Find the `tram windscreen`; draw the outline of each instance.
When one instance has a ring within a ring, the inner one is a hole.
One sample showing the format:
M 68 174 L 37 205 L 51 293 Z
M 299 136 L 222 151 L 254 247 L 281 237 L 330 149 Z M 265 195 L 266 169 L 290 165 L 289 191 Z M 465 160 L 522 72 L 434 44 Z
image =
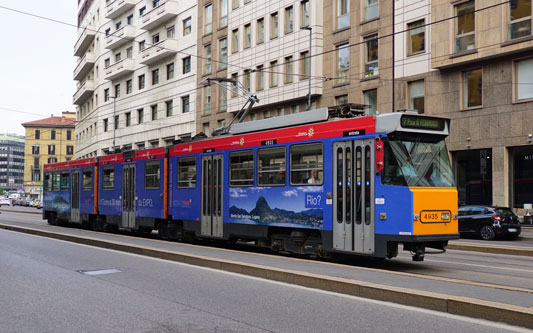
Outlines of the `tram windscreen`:
M 451 187 L 455 186 L 452 169 L 451 169 L 449 157 L 445 142 L 443 136 L 424 136 L 409 134 L 396 133 L 384 139 L 384 168 L 382 174 L 382 184 L 391 185 L 427 187 Z

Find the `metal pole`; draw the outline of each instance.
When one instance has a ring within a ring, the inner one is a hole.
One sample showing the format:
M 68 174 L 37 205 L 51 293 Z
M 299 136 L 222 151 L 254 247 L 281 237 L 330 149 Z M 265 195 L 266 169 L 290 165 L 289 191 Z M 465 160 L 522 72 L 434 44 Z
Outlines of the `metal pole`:
M 116 112 L 116 96 L 115 96 L 113 97 L 112 97 L 114 101 L 113 104 L 113 128 L 114 126 L 113 133 L 113 148 L 112 146 L 113 154 L 115 151 L 115 136 L 116 128 L 117 128 L 115 112 Z
M 312 28 L 309 26 L 301 28 L 309 31 L 309 56 L 308 54 L 309 59 L 308 66 L 309 64 L 308 73 L 309 71 L 308 84 L 308 93 L 307 110 L 311 110 L 311 67 L 312 69 L 311 63 L 312 59 L 311 55 L 312 39 Z
M 392 108 L 391 112 L 395 112 L 395 1 L 392 1 L 392 32 L 393 30 L 392 39 Z

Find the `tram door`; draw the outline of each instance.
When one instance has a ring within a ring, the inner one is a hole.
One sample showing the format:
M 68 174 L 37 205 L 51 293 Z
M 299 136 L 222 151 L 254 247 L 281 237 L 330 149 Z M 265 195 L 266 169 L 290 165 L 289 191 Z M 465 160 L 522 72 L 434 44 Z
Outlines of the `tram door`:
M 81 223 L 80 214 L 80 171 L 76 170 L 71 173 L 71 211 L 70 222 L 75 223 Z
M 365 140 L 335 142 L 333 148 L 333 182 L 335 186 L 333 193 L 333 243 L 336 250 L 370 254 L 374 253 L 374 174 L 374 142 L 372 138 Z
M 135 204 L 136 198 L 135 175 L 135 170 L 136 172 L 135 164 L 125 164 L 122 168 L 122 228 L 135 228 Z
M 222 186 L 223 182 L 223 155 L 211 155 L 202 157 L 202 203 L 201 226 L 201 236 L 219 237 L 223 237 L 223 190 Z

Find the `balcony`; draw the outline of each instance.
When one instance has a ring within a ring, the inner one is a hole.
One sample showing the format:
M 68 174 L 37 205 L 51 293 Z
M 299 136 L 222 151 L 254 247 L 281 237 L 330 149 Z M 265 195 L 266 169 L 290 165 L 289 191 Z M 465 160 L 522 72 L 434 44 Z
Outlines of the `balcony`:
M 87 52 L 81 59 L 74 71 L 74 76 L 73 74 L 74 80 L 75 80 L 79 81 L 85 77 L 93 67 L 95 63 L 96 58 L 94 53 L 90 52 Z
M 126 58 L 109 66 L 109 67 L 105 68 L 105 79 L 110 80 L 114 80 L 123 76 L 130 74 L 134 71 L 134 63 L 133 59 Z
M 115 49 L 122 45 L 134 40 L 136 31 L 135 27 L 131 25 L 127 25 L 111 34 L 106 37 L 106 49 Z
M 170 56 L 176 54 L 178 49 L 178 41 L 175 39 L 167 39 L 158 43 L 147 48 L 141 52 L 141 56 L 140 63 L 146 65 L 148 65 Z
M 76 92 L 73 97 L 73 104 L 77 105 L 81 105 L 90 97 L 91 97 L 94 92 L 95 88 L 95 84 L 93 80 L 87 80 L 81 84 Z
M 178 15 L 179 12 L 178 7 L 178 1 L 166 1 L 157 7 L 146 13 L 141 18 L 140 28 L 145 30 L 149 30 L 157 26 L 162 24 L 172 18 Z
M 114 19 L 121 15 L 127 11 L 135 6 L 136 0 L 115 0 L 106 6 L 105 11 L 105 17 L 108 19 Z
M 74 47 L 74 55 L 79 57 L 79 56 L 83 55 L 94 39 L 96 34 L 96 30 L 94 26 L 92 25 L 88 25 L 83 31 L 79 37 Z

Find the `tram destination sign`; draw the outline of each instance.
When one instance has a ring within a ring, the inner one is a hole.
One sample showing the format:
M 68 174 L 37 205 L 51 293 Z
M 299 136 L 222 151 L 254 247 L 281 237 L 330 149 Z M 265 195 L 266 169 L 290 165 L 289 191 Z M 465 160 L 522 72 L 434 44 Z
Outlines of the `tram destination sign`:
M 401 126 L 405 128 L 410 128 L 414 129 L 427 130 L 442 131 L 445 127 L 445 119 L 439 118 L 428 117 L 424 117 L 408 115 L 402 115 L 401 120 Z
M 366 131 L 365 129 L 356 129 L 352 130 L 344 131 L 343 134 L 344 137 L 351 136 L 356 136 L 363 135 L 367 132 Z

